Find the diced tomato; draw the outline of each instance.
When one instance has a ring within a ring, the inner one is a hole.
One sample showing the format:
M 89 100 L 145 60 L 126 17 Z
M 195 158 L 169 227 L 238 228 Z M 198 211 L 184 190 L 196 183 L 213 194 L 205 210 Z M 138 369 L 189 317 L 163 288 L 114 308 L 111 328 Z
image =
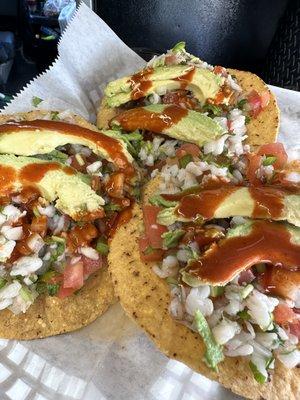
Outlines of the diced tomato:
M 164 253 L 164 251 L 160 249 L 156 249 L 152 248 L 147 237 L 141 237 L 139 240 L 140 257 L 142 261 L 147 262 L 154 261 L 158 261 L 162 260 Z
M 98 260 L 94 260 L 82 255 L 81 258 L 81 260 L 83 264 L 83 271 L 84 279 L 88 278 L 89 276 L 101 268 L 103 260 L 100 254 Z
M 228 97 L 225 94 L 221 89 L 216 95 L 212 102 L 213 104 L 217 105 L 222 104 L 225 98 L 226 97 Z
M 154 248 L 162 248 L 163 242 L 163 238 L 162 240 L 161 235 L 167 231 L 166 227 L 157 223 L 157 216 L 160 210 L 160 208 L 156 206 L 146 205 L 143 207 L 143 211 L 145 230 L 146 236 L 149 240 L 149 244 Z
M 269 144 L 261 145 L 257 153 L 257 155 L 275 156 L 277 158 L 274 164 L 272 164 L 275 169 L 279 169 L 283 168 L 286 163 L 287 163 L 288 157 L 284 147 L 282 143 L 271 143 Z
M 257 91 L 256 90 L 252 90 L 249 94 L 248 97 L 248 101 L 250 108 L 250 113 L 254 118 L 257 117 L 262 110 L 262 102 L 261 97 Z
M 63 283 L 63 288 L 69 288 L 78 289 L 82 287 L 83 285 L 83 262 L 77 262 L 76 264 L 72 265 L 70 264 L 66 266 L 63 274 L 64 278 Z
M 119 198 L 123 197 L 124 191 L 125 174 L 123 173 L 115 173 L 110 176 L 110 177 L 106 185 L 105 185 L 107 193 L 112 197 Z
M 225 76 L 227 76 L 228 75 L 226 69 L 224 67 L 220 66 L 215 66 L 213 70 L 213 71 L 215 74 L 219 74 Z
M 260 97 L 261 95 L 261 106 L 263 109 L 267 107 L 270 101 L 270 94 L 268 90 L 261 92 Z
M 282 324 L 284 324 L 294 322 L 297 320 L 297 314 L 289 307 L 285 304 L 283 303 L 279 303 L 275 308 L 273 313 L 275 322 L 281 325 Z
M 77 289 L 71 288 L 65 288 L 61 286 L 58 292 L 57 296 L 62 299 L 67 297 L 73 294 Z
M 78 225 L 72 228 L 68 236 L 68 245 L 75 248 L 80 246 L 83 245 L 89 244 L 93 239 L 97 237 L 98 233 L 97 229 L 96 228 L 93 224 L 89 223 L 86 224 L 82 226 L 78 226 Z
M 155 171 L 153 170 L 158 169 L 160 171 L 166 163 L 167 159 L 161 159 L 163 160 L 158 160 L 152 167 L 148 167 L 150 172 Z
M 166 55 L 165 58 L 165 65 L 169 66 L 170 65 L 174 65 L 172 64 L 176 63 L 177 58 L 176 54 L 168 54 L 170 55 Z
M 195 157 L 199 157 L 200 153 L 200 149 L 197 145 L 190 143 L 186 143 L 182 145 L 177 149 L 176 154 L 177 157 L 180 158 L 186 155 L 187 154 L 189 154 Z
M 258 186 L 262 184 L 261 180 L 257 177 L 257 171 L 261 165 L 261 161 L 262 157 L 260 155 L 254 154 L 249 154 L 248 156 L 249 162 L 246 174 L 247 178 L 251 184 Z
M 300 339 L 300 320 L 296 320 L 298 321 L 295 321 L 289 324 L 290 333 L 294 335 L 299 339 Z
M 47 230 L 47 216 L 43 215 L 37 217 L 33 217 L 31 224 L 31 231 L 34 232 L 39 233 L 43 238 L 46 234 Z
M 227 122 L 228 131 L 231 131 L 232 129 L 232 121 L 228 119 Z
M 255 278 L 255 276 L 250 268 L 246 270 L 241 272 L 239 278 L 238 283 L 240 284 L 244 283 L 248 283 L 252 282 Z

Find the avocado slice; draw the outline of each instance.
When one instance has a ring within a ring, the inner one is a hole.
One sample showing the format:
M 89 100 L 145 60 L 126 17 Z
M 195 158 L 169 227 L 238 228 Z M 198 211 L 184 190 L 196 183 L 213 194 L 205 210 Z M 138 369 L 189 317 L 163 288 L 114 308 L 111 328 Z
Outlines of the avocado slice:
M 104 202 L 103 198 L 96 194 L 85 181 L 83 175 L 79 174 L 73 169 L 65 166 L 57 162 L 50 162 L 28 157 L 17 157 L 14 155 L 0 155 L 0 175 L 1 183 L 0 194 L 8 194 L 12 192 L 17 192 L 27 187 L 35 187 L 45 199 L 51 202 L 55 202 L 55 207 L 63 213 L 68 215 L 75 220 L 87 219 L 90 214 L 97 215 L 103 214 L 103 208 Z
M 216 139 L 226 132 L 223 127 L 218 123 L 204 114 L 195 111 L 184 109 L 175 105 L 165 105 L 157 104 L 144 107 L 133 108 L 120 114 L 111 121 L 111 125 L 119 127 L 130 132 L 139 129 L 143 129 L 158 133 L 164 134 L 176 139 L 196 144 L 202 146 L 206 143 Z
M 141 79 L 151 82 L 146 89 L 140 92 L 139 96 L 134 97 L 135 101 L 139 98 L 147 96 L 151 94 L 156 93 L 160 95 L 168 91 L 176 90 L 181 88 L 184 81 L 184 76 L 194 70 L 190 77 L 185 82 L 184 89 L 191 91 L 202 105 L 208 98 L 214 98 L 224 82 L 224 78 L 221 77 L 206 69 L 187 65 L 175 65 L 171 66 L 159 66 L 152 69 L 148 68 L 138 73 L 145 76 Z M 133 99 L 133 95 L 134 85 L 136 74 L 118 79 L 108 84 L 104 92 L 107 98 L 106 102 L 109 107 L 118 107 Z
M 225 285 L 237 276 L 242 271 L 262 262 L 280 266 L 293 271 L 299 269 L 300 255 L 300 228 L 285 223 L 260 220 L 252 220 L 244 224 L 228 230 L 226 237 L 218 242 L 218 244 L 212 244 L 206 252 L 198 259 L 190 261 L 186 269 L 186 273 L 202 282 L 208 283 L 212 285 Z
M 116 138 L 108 137 L 103 133 L 85 128 L 75 125 L 59 121 L 33 120 L 35 121 L 23 121 L 4 124 L 0 125 L 0 153 L 5 154 L 11 154 L 27 156 L 52 153 L 58 146 L 63 146 L 67 144 L 79 144 L 88 147 L 97 155 L 112 162 L 123 169 L 129 166 L 132 162 L 132 157 L 128 151 L 124 142 Z
M 296 226 L 300 227 L 300 193 L 295 193 L 291 192 L 287 189 L 274 187 L 246 187 L 226 186 L 218 189 L 198 191 L 198 194 L 190 194 L 182 197 L 178 202 L 177 206 L 173 208 L 175 218 L 180 216 L 181 220 L 189 221 L 201 218 L 208 220 L 216 218 L 227 218 L 235 216 L 239 216 L 260 219 L 270 219 L 280 221 L 286 221 Z

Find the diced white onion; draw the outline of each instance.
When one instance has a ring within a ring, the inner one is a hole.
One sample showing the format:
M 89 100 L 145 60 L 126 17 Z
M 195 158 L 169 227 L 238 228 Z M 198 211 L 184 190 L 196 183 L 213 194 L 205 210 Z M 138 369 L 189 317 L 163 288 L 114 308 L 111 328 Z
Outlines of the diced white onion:
M 81 247 L 79 251 L 80 253 L 89 258 L 93 260 L 98 260 L 99 258 L 99 254 L 96 250 L 91 247 Z
M 4 235 L 7 240 L 12 240 L 16 241 L 21 239 L 23 234 L 23 229 L 21 226 L 13 227 L 7 225 L 3 225 L 1 229 L 1 233 Z
M 212 327 L 212 332 L 218 344 L 222 345 L 226 343 L 242 330 L 238 323 L 224 319 L 219 323 L 213 328 Z
M 15 276 L 20 275 L 25 276 L 30 274 L 36 271 L 42 267 L 43 262 L 39 257 L 35 256 L 25 256 L 18 259 L 18 260 L 13 263 L 10 273 L 11 276 Z
M 300 363 L 300 351 L 296 349 L 286 354 L 278 354 L 278 359 L 288 368 L 293 368 L 299 365 Z

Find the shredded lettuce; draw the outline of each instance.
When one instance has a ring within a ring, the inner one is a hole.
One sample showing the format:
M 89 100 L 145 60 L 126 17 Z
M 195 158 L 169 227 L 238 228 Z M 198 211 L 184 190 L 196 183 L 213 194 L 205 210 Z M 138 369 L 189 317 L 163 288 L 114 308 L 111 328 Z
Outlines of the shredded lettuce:
M 180 229 L 174 229 L 176 230 L 166 232 L 161 235 L 161 236 L 163 239 L 163 248 L 167 249 L 176 247 L 178 244 L 180 239 L 185 233 L 185 231 Z
M 198 309 L 195 313 L 194 322 L 197 330 L 201 336 L 203 340 L 206 347 L 206 351 L 204 356 L 204 360 L 209 367 L 216 371 L 217 371 L 217 366 L 224 358 L 222 347 L 216 343 L 210 328 L 205 318 L 201 312 Z
M 185 155 L 179 159 L 179 164 L 180 168 L 186 168 L 186 167 L 189 163 L 193 161 L 193 158 L 191 154 L 187 154 Z
M 249 364 L 251 370 L 256 381 L 261 384 L 265 383 L 267 380 L 268 376 L 260 370 L 258 365 L 252 361 L 250 361 Z
M 183 282 L 192 287 L 198 287 L 202 285 L 201 281 L 198 278 L 183 270 L 181 272 L 181 278 Z
M 159 211 L 159 212 L 157 216 L 157 222 L 161 225 L 168 226 L 173 224 L 178 221 L 179 222 L 185 222 L 189 220 L 185 218 L 176 213 L 176 207 L 169 207 Z
M 107 255 L 109 251 L 109 247 L 107 243 L 103 239 L 99 238 L 101 239 L 98 239 L 96 246 L 96 250 L 102 255 Z
M 205 104 L 202 109 L 203 112 L 207 112 L 209 116 L 214 117 L 220 116 L 222 115 L 222 111 L 221 107 L 215 106 L 217 105 L 209 104 Z
M 5 286 L 7 282 L 4 278 L 0 277 L 0 289 L 4 287 Z
M 178 202 L 174 201 L 170 201 L 165 199 L 160 195 L 153 195 L 149 200 L 149 201 L 152 205 L 166 207 L 164 208 L 174 207 L 178 205 Z
M 246 321 L 251 319 L 251 317 L 247 310 L 243 309 L 245 310 L 240 311 L 237 313 L 238 317 L 242 319 L 242 320 L 246 320 Z
M 277 158 L 276 156 L 265 156 L 267 157 L 263 160 L 262 165 L 264 166 L 268 166 L 272 165 L 276 162 Z
M 174 53 L 177 53 L 183 51 L 185 51 L 185 47 L 186 43 L 183 41 L 179 42 L 170 50 Z
M 28 302 L 33 302 L 34 300 L 34 298 L 31 292 L 27 287 L 23 286 L 21 287 L 23 288 L 21 288 L 19 293 L 22 299 L 27 302 L 30 301 Z
M 225 287 L 221 286 L 210 286 L 210 295 L 213 297 L 217 297 L 221 295 L 225 292 Z
M 138 132 L 140 131 L 135 131 L 131 133 L 123 133 L 118 129 L 114 129 L 112 130 L 108 130 L 104 132 L 106 135 L 120 140 L 124 142 L 125 143 L 128 150 L 131 154 L 132 156 L 136 157 L 138 154 L 142 145 L 143 140 L 143 136 Z
M 176 207 L 168 207 L 170 208 L 166 208 L 160 211 L 159 212 L 157 216 L 157 222 L 161 225 L 163 225 L 168 226 L 173 224 L 177 221 L 178 221 L 179 216 L 176 213 Z
M 68 159 L 68 155 L 67 155 L 62 152 L 58 150 L 54 150 L 49 153 L 36 156 L 37 158 L 46 160 L 55 161 L 63 163 Z

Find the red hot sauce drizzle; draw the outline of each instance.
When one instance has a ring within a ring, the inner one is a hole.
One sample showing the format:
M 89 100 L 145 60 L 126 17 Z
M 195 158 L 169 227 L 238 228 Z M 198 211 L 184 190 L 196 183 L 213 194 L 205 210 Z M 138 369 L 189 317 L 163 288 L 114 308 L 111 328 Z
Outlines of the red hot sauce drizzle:
M 179 81 L 180 83 L 180 88 L 184 90 L 186 89 L 189 84 L 190 83 L 192 82 L 194 74 L 195 74 L 196 68 L 194 67 L 185 74 L 179 77 L 174 79 L 174 81 Z
M 160 113 L 152 112 L 141 107 L 131 109 L 122 113 L 114 119 L 119 122 L 122 128 L 126 131 L 133 131 L 137 129 L 142 129 L 150 131 L 157 133 L 162 133 L 173 125 L 177 123 L 188 114 L 188 110 L 174 105 L 170 105 L 165 107 L 164 111 Z
M 249 189 L 252 198 L 255 202 L 255 206 L 253 212 L 253 218 L 279 218 L 283 214 L 284 208 L 284 196 L 290 194 L 287 190 L 271 187 L 262 187 L 250 186 Z
M 137 100 L 145 96 L 147 92 L 151 87 L 152 85 L 152 81 L 148 78 L 152 75 L 153 71 L 153 68 L 149 67 L 133 75 L 128 81 L 131 85 L 132 90 L 131 97 L 132 100 Z
M 300 285 L 300 271 L 288 271 L 282 268 L 268 265 L 265 271 L 259 277 L 259 282 L 267 293 L 271 293 L 284 298 L 288 298 L 295 301 L 297 296 Z
M 179 201 L 179 205 L 177 209 L 177 213 L 182 216 L 189 219 L 193 219 L 201 216 L 205 219 L 210 219 L 214 217 L 216 211 L 223 201 L 237 190 L 241 188 L 241 186 L 235 186 L 228 185 L 201 191 L 200 187 L 193 188 L 188 192 L 180 193 L 173 195 L 161 195 L 167 200 Z M 251 216 L 254 218 L 279 219 L 284 214 L 284 197 L 293 193 L 295 194 L 299 194 L 299 190 L 290 190 L 286 188 L 276 187 L 259 187 L 251 186 L 247 188 L 254 202 L 254 208 Z
M 66 174 L 71 175 L 75 174 L 76 172 L 75 170 L 71 168 L 66 166 L 66 167 L 60 165 L 60 164 L 54 162 L 51 162 L 47 163 L 43 163 L 37 164 L 35 163 L 29 164 L 25 166 L 20 170 L 19 175 L 20 180 L 25 182 L 36 183 L 42 180 L 45 175 L 50 171 L 59 170 L 59 169 L 63 170 Z
M 193 275 L 197 277 L 201 280 L 215 285 L 224 284 L 233 279 L 239 273 L 258 263 L 264 262 L 279 265 L 288 270 L 293 271 L 300 269 L 300 246 L 291 243 L 291 237 L 290 233 L 283 224 L 262 220 L 264 221 L 254 221 L 250 233 L 246 236 L 241 236 L 224 239 L 219 242 L 212 245 L 210 249 L 200 259 L 191 261 L 188 270 Z
M 0 125 L 0 133 L 5 134 L 15 132 L 21 133 L 27 131 L 34 131 L 38 136 L 40 131 L 46 130 L 55 131 L 58 135 L 61 134 L 70 135 L 89 140 L 106 151 L 111 159 L 117 166 L 121 170 L 129 177 L 134 176 L 134 169 L 124 153 L 123 147 L 119 141 L 115 139 L 98 132 L 76 125 L 60 121 L 38 120 L 29 121 L 11 122 Z
M 14 167 L 4 165 L 0 165 L 0 192 L 1 196 L 3 196 L 8 195 L 10 190 L 13 186 L 13 183 L 16 179 L 17 173 Z
M 214 213 L 224 200 L 238 189 L 238 187 L 227 186 L 217 189 L 209 190 L 205 190 L 196 195 L 193 194 L 183 197 L 180 202 L 177 211 L 178 214 L 186 218 L 193 219 L 199 216 L 203 217 L 205 219 L 210 219 L 214 217 Z

